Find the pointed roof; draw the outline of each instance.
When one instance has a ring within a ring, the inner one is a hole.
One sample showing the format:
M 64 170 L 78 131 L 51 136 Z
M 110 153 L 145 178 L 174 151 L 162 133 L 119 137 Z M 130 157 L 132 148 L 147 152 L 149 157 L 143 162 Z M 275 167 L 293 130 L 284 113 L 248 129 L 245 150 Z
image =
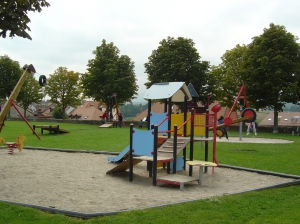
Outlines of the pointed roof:
M 161 83 L 156 83 L 151 86 L 147 91 L 144 96 L 144 99 L 148 100 L 149 99 L 166 99 L 171 98 L 172 103 L 173 102 L 184 102 L 184 96 L 188 97 L 187 98 L 187 101 L 191 101 L 192 97 L 185 83 L 183 82 L 165 82 Z
M 197 98 L 200 96 L 198 94 L 191 83 L 189 83 L 188 88 L 188 89 L 190 93 L 193 98 Z
M 79 119 L 86 120 L 100 120 L 100 116 L 105 112 L 99 109 L 99 102 L 93 101 L 85 101 L 83 105 L 77 106 L 73 111 L 68 114 L 68 116 L 81 116 L 81 118 Z

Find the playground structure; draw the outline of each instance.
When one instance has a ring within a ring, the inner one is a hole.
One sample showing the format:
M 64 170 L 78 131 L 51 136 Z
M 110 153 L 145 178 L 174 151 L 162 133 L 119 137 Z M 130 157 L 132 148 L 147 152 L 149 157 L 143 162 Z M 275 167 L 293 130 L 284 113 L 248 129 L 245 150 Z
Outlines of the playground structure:
M 147 92 L 144 98 L 148 100 L 148 117 L 147 121 L 148 131 L 141 131 L 135 128 L 131 124 L 130 135 L 130 144 L 117 156 L 106 158 L 111 162 L 121 162 L 121 164 L 110 170 L 106 174 L 123 171 L 129 169 L 129 181 L 133 181 L 133 166 L 143 161 L 147 161 L 147 168 L 149 172 L 149 177 L 153 178 L 152 182 L 155 187 L 158 182 L 169 184 L 179 185 L 182 191 L 186 182 L 197 181 L 202 184 L 203 167 L 207 173 L 207 167 L 214 167 L 218 165 L 216 154 L 216 137 L 219 129 L 226 126 L 246 120 L 250 122 L 255 118 L 255 112 L 251 109 L 244 110 L 240 119 L 232 120 L 230 116 L 242 93 L 246 99 L 245 89 L 243 86 L 234 104 L 223 125 L 217 125 L 217 114 L 221 108 L 217 103 L 212 109 L 212 115 L 207 109 L 205 114 L 195 114 L 193 109 L 188 113 L 185 109 L 183 114 L 171 114 L 173 102 L 186 102 L 192 98 L 184 82 L 176 82 L 172 83 L 162 83 L 154 84 Z M 168 102 L 169 113 L 157 114 L 151 113 L 151 99 L 164 99 L 166 104 Z M 196 161 L 193 159 L 194 149 L 194 141 L 205 141 L 205 161 Z M 167 171 L 168 175 L 172 171 L 173 175 L 169 175 L 157 178 L 157 166 L 160 164 L 167 165 Z M 208 142 L 213 141 L 212 148 L 212 162 L 208 162 Z M 178 175 L 175 171 L 185 170 L 187 163 L 189 166 L 189 176 Z M 199 166 L 199 177 L 193 177 L 193 166 Z M 186 159 L 186 147 L 189 143 L 190 151 L 189 159 Z M 213 137 L 209 138 L 208 132 L 213 130 Z M 176 124 L 180 124 L 179 128 Z
M 30 125 L 26 119 L 22 114 L 17 108 L 14 103 L 29 73 L 34 72 L 32 73 L 36 73 L 36 71 L 33 65 L 31 63 L 28 67 L 28 65 L 24 65 L 23 67 L 24 71 L 15 87 L 11 93 L 1 112 L 0 113 L 0 133 L 1 131 L 3 126 L 6 118 L 6 116 L 12 105 L 15 108 L 19 114 L 26 123 L 28 126 L 37 137 L 40 141 L 40 138 L 33 128 Z M 43 74 L 42 76 L 40 76 L 39 82 L 41 86 L 44 86 L 46 82 L 46 78 Z
M 237 96 L 231 109 L 228 114 L 224 119 L 224 123 L 217 126 L 217 130 L 216 133 L 218 137 L 222 137 L 226 135 L 226 131 L 224 128 L 227 126 L 245 121 L 246 123 L 250 123 L 255 121 L 256 119 L 256 113 L 253 109 L 249 108 L 246 92 L 245 85 L 241 86 L 240 90 Z M 233 120 L 230 116 L 235 109 L 238 102 L 240 106 L 240 111 L 241 117 Z M 209 128 L 210 132 L 213 128 Z
M 9 154 L 13 155 L 14 153 L 14 149 L 16 148 L 21 152 L 24 146 L 24 141 L 28 140 L 27 139 L 24 135 L 19 135 L 16 140 L 15 142 L 5 142 L 4 138 L 0 137 L 0 141 L 3 145 L 7 145 L 9 149 L 8 150 L 8 154 Z

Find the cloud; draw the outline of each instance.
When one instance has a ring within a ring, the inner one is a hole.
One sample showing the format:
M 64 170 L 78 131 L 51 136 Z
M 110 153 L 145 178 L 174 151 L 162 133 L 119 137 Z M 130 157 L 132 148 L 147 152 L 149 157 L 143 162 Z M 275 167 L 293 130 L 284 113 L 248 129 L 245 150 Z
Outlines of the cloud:
M 106 1 L 102 0 L 90 0 L 84 2 L 80 0 L 50 0 L 51 7 L 43 8 L 42 13 L 29 13 L 32 41 L 16 37 L 12 39 L 8 38 L 0 39 L 0 55 L 6 54 L 14 60 L 19 61 L 21 66 L 25 64 L 33 64 L 39 74 L 50 75 L 59 67 L 63 66 L 76 72 L 86 72 L 86 66 L 89 60 L 94 58 L 93 51 L 104 39 L 108 42 L 113 42 L 119 49 L 121 55 L 128 55 L 135 63 L 135 72 L 138 80 L 139 94 L 137 101 L 142 101 L 146 89 L 144 85 L 147 80 L 144 66 L 153 50 L 159 46 L 159 42 L 169 36 L 176 38 L 180 36 L 193 40 L 202 60 L 209 61 L 211 65 L 217 65 L 221 63 L 221 56 L 228 50 L 232 49 L 238 44 L 250 44 L 252 37 L 263 34 L 263 29 L 273 23 L 285 26 L 287 30 L 296 36 L 300 35 L 300 28 L 298 24 L 300 17 L 298 10 L 300 6 L 300 1 L 296 0 L 283 1 L 279 0 L 270 1 L 248 0 L 241 1 L 237 0 L 219 0 L 207 1 L 191 0 L 187 1 L 179 0 L 155 0 L 149 1 L 131 0 L 127 1 L 119 0 Z

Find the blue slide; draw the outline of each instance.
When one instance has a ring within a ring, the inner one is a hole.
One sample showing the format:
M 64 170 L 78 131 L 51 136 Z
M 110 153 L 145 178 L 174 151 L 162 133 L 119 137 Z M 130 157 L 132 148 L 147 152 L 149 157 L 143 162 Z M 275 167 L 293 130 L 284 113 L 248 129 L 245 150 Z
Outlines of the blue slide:
M 129 154 L 130 146 L 129 144 L 119 155 L 115 156 L 113 156 L 107 157 L 107 160 L 111 162 L 119 162 Z
M 144 131 L 133 128 L 133 145 L 134 155 L 151 156 L 152 156 L 153 146 L 154 148 L 153 135 L 153 130 Z M 107 160 L 111 162 L 120 162 L 129 155 L 130 151 L 130 144 L 119 154 L 120 155 L 107 157 Z

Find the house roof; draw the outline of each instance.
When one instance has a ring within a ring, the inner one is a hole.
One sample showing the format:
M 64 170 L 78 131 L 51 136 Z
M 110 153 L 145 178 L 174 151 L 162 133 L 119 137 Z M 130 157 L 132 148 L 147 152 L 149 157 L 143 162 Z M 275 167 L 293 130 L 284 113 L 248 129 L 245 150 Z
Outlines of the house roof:
M 81 118 L 79 119 L 86 120 L 100 120 L 100 116 L 104 113 L 105 110 L 102 110 L 102 112 L 99 108 L 99 102 L 93 101 L 86 101 L 83 105 L 77 106 L 72 112 L 67 115 L 70 116 L 81 116 Z
M 278 115 L 278 126 L 300 126 L 300 112 L 279 112 Z M 270 112 L 260 123 L 260 125 L 271 126 L 275 125 L 274 124 L 274 112 Z
M 172 103 L 173 102 L 184 102 L 184 98 L 186 95 L 187 101 L 191 101 L 192 97 L 185 83 L 183 82 L 166 82 L 162 83 L 157 83 L 152 85 L 147 91 L 144 96 L 144 99 L 148 100 L 149 99 L 166 99 L 171 98 Z
M 188 88 L 189 91 L 192 97 L 196 98 L 200 96 L 198 94 L 191 83 L 189 83 Z

